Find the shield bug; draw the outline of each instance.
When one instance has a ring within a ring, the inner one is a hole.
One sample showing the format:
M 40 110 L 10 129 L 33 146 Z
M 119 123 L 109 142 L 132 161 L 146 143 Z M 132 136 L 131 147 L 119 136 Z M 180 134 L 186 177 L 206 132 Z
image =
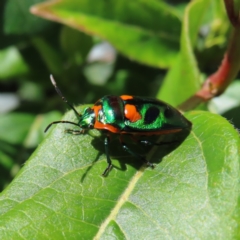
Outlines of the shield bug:
M 153 164 L 147 161 L 146 158 L 136 153 L 129 148 L 122 138 L 125 135 L 130 135 L 134 137 L 141 136 L 147 136 L 167 134 L 179 132 L 185 129 L 191 129 L 191 122 L 186 119 L 177 109 L 162 101 L 150 98 L 127 95 L 116 96 L 114 95 L 108 95 L 101 98 L 91 107 L 86 107 L 82 114 L 78 113 L 72 104 L 68 102 L 59 89 L 52 75 L 50 77 L 51 81 L 57 92 L 61 97 L 64 102 L 66 102 L 73 111 L 78 119 L 78 122 L 64 121 L 55 121 L 49 124 L 45 130 L 45 132 L 54 124 L 65 123 L 74 125 L 80 128 L 77 130 L 68 130 L 67 132 L 75 134 L 82 134 L 85 130 L 96 129 L 100 131 L 104 134 L 104 143 L 106 156 L 108 165 L 102 175 L 106 176 L 112 167 L 112 162 L 109 155 L 109 150 L 110 134 L 118 134 L 120 142 L 124 150 L 135 157 L 138 158 L 147 163 L 148 166 L 153 167 Z M 138 143 L 148 145 L 160 145 L 157 143 L 153 143 L 145 140 Z

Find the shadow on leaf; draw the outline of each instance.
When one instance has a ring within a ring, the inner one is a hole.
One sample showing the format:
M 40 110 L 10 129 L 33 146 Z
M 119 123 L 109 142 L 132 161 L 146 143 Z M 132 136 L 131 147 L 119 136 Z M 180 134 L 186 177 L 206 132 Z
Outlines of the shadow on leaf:
M 190 133 L 190 129 L 186 129 L 178 133 L 173 134 L 161 135 L 149 136 L 133 137 L 131 134 L 124 136 L 124 140 L 131 151 L 141 156 L 146 157 L 150 163 L 157 164 L 161 162 L 163 158 L 171 152 L 178 148 Z M 137 171 L 145 165 L 147 168 L 147 164 L 139 159 L 133 156 L 129 153 L 123 150 L 122 146 L 119 140 L 119 135 L 115 134 L 111 134 L 111 141 L 109 145 L 109 151 L 111 159 L 116 159 L 119 161 L 120 167 L 113 164 L 113 168 L 123 171 L 127 171 L 127 165 L 132 165 Z M 95 149 L 99 151 L 99 153 L 93 162 L 91 166 L 89 166 L 84 174 L 81 179 L 81 182 L 83 182 L 88 173 L 94 165 L 99 159 L 102 154 L 105 154 L 104 141 L 104 135 L 94 138 L 91 143 Z M 155 151 L 154 156 L 149 158 L 148 154 L 153 147 L 155 147 Z M 144 145 L 142 142 L 148 143 Z M 110 171 L 107 175 L 112 173 Z M 107 167 L 107 161 L 106 164 Z

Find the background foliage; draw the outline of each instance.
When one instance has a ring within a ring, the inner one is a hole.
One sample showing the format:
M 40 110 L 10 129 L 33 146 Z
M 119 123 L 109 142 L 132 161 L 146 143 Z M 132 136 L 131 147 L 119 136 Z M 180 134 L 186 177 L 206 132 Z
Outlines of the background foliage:
M 42 17 L 56 22 L 49 21 L 30 14 L 29 8 L 42 1 L 34 0 L 5 0 L 0 3 L 1 18 L 0 47 L 0 179 L 1 189 L 5 188 L 18 173 L 15 179 L 2 193 L 0 199 L 0 235 L 5 239 L 44 239 L 79 239 L 104 238 L 130 239 L 173 238 L 231 239 L 239 236 L 238 225 L 240 221 L 238 200 L 239 196 L 239 134 L 230 123 L 220 116 L 207 112 L 195 111 L 185 114 L 193 123 L 193 130 L 179 147 L 173 145 L 156 148 L 147 156 L 156 164 L 156 170 L 147 169 L 122 151 L 117 141 L 111 143 L 111 153 L 115 167 L 106 179 L 100 176 L 106 165 L 104 151 L 101 139 L 96 131 L 82 136 L 72 136 L 64 133 L 65 126 L 59 125 L 44 136 L 43 131 L 49 122 L 59 120 L 66 107 L 54 90 L 49 80 L 49 73 L 53 74 L 64 94 L 73 104 L 93 103 L 102 96 L 110 93 L 116 95 L 127 94 L 156 97 L 177 106 L 198 90 L 204 78 L 216 70 L 221 61 L 226 48 L 231 29 L 222 1 L 197 0 L 191 2 L 150 0 L 124 1 L 62 0 L 35 6 L 31 11 Z M 224 94 L 200 108 L 225 116 L 236 128 L 240 126 L 239 116 L 240 84 L 237 78 Z M 70 112 L 63 118 L 76 121 Z M 176 136 L 166 136 L 166 141 Z

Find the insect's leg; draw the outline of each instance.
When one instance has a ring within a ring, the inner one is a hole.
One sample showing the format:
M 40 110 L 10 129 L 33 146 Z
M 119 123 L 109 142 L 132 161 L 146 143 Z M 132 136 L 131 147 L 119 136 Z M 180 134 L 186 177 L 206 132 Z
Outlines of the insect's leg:
M 79 124 L 73 122 L 67 121 L 63 120 L 65 121 L 55 121 L 49 124 L 44 131 L 45 132 L 47 132 L 50 127 L 55 124 L 64 123 L 71 124 L 79 127 Z
M 121 138 L 119 138 L 121 144 L 123 148 L 123 149 L 136 158 L 138 158 L 139 159 L 149 167 L 154 168 L 154 164 L 146 160 L 146 158 L 142 156 L 139 154 L 138 154 L 130 149 L 126 144 L 127 143 L 123 142 Z
M 84 130 L 80 129 L 82 130 L 80 130 L 66 129 L 65 132 L 71 134 L 75 135 L 79 135 L 84 133 Z
M 107 159 L 108 166 L 107 167 L 104 171 L 102 175 L 102 176 L 106 176 L 109 172 L 111 169 L 113 165 L 112 166 L 112 162 L 109 155 L 109 147 L 110 137 L 108 136 L 106 136 L 104 140 L 105 152 Z

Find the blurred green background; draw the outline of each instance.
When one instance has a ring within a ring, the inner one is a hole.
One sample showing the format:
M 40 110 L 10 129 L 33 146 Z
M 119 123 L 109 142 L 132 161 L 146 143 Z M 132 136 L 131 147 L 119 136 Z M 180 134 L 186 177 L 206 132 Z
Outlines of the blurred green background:
M 31 14 L 29 10 L 31 6 L 44 1 L 34 0 L 17 1 L 13 0 L 1 0 L 0 5 L 0 104 L 0 191 L 8 184 L 44 137 L 44 129 L 51 121 L 59 120 L 67 108 L 55 91 L 49 80 L 49 75 L 53 74 L 58 85 L 67 99 L 75 105 L 93 103 L 103 95 L 112 94 L 116 95 L 127 94 L 142 96 L 157 97 L 176 105 L 189 97 L 198 89 L 205 77 L 214 72 L 220 63 L 227 45 L 230 31 L 230 27 L 222 1 L 202 1 L 201 8 L 192 15 L 190 21 L 185 18 L 188 5 L 188 1 L 137 1 L 133 3 L 109 1 L 109 7 L 101 11 L 102 6 L 95 4 L 91 1 L 63 1 L 62 5 L 56 6 L 54 13 L 59 22 L 66 20 L 63 13 L 58 9 L 74 9 L 75 4 L 84 11 L 70 16 L 82 32 L 65 25 L 46 20 Z M 210 103 L 206 108 L 214 112 L 222 114 L 232 121 L 236 127 L 240 127 L 239 108 L 240 108 L 239 83 L 237 79 L 224 94 Z M 78 18 L 82 17 L 83 22 L 78 23 Z M 86 11 L 90 15 L 86 19 Z M 195 59 L 191 60 L 192 52 Z

